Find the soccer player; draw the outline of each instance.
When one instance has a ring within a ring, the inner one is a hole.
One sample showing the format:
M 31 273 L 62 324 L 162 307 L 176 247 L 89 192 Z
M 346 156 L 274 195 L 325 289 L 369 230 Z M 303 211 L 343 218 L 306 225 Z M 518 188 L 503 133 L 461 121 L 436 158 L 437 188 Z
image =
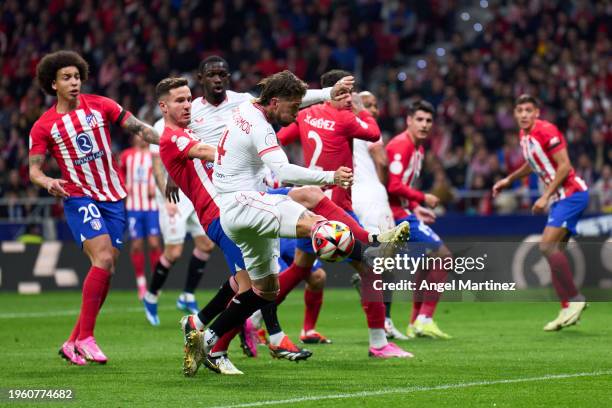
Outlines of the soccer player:
M 389 205 L 387 192 L 385 187 L 388 175 L 388 161 L 382 138 L 375 142 L 359 139 L 353 139 L 353 156 L 355 177 L 351 197 L 355 213 L 367 231 L 378 233 L 382 230 L 391 229 L 395 224 L 392 212 Z M 392 291 L 384 295 L 385 313 L 385 331 L 387 338 L 405 340 L 409 339 L 395 327 L 391 317 L 391 307 Z M 369 112 L 374 119 L 378 119 L 378 109 L 376 96 L 366 90 L 359 94 L 365 110 Z M 360 275 L 356 274 L 353 279 L 358 280 Z
M 520 129 L 520 141 L 525 162 L 521 167 L 505 178 L 497 182 L 493 187 L 493 195 L 496 196 L 502 190 L 511 186 L 513 182 L 526 176 L 535 171 L 546 186 L 543 193 L 533 205 L 532 210 L 534 214 L 545 214 L 548 210 L 548 218 L 539 247 L 549 263 L 552 274 L 553 285 L 560 300 L 562 308 L 557 317 L 544 326 L 544 331 L 555 331 L 576 324 L 587 305 L 584 297 L 574 285 L 570 264 L 564 249 L 570 237 L 576 234 L 576 225 L 589 201 L 586 183 L 576 175 L 569 159 L 565 138 L 555 125 L 547 121 L 539 119 L 539 102 L 531 95 L 523 94 L 516 99 L 514 115 Z
M 198 79 L 203 91 L 203 96 L 195 99 L 192 106 L 192 119 L 189 127 L 193 132 L 194 136 L 200 140 L 215 146 L 219 143 L 226 121 L 231 120 L 232 110 L 242 103 L 254 99 L 253 95 L 246 93 L 239 93 L 229 90 L 229 79 L 230 75 L 228 63 L 221 57 L 214 55 L 208 57 L 201 62 L 198 69 Z M 294 191 L 289 194 L 291 198 L 310 209 L 328 218 L 342 221 L 348 224 L 355 233 L 358 226 L 348 217 L 342 218 L 343 212 L 337 208 L 317 189 L 312 190 Z M 329 87 L 319 90 L 308 90 L 302 101 L 301 107 L 327 100 L 335 96 L 342 87 L 352 87 L 353 81 L 352 77 L 346 77 Z M 291 279 L 298 268 L 295 263 L 291 263 L 288 268 L 288 274 L 281 275 L 281 281 L 287 280 L 286 284 L 282 285 L 281 290 L 292 288 L 303 279 L 295 280 Z M 317 306 L 322 299 L 322 291 L 313 291 L 309 297 L 314 308 L 307 310 L 310 320 L 314 319 Z M 307 334 L 300 337 L 310 343 L 323 338 L 312 328 Z M 242 347 L 248 355 L 256 355 L 255 344 L 252 340 L 249 344 L 243 342 Z M 266 322 L 277 321 L 276 312 L 270 308 L 263 311 L 267 314 Z M 241 339 L 251 339 L 255 338 L 254 331 L 245 330 L 241 335 Z M 279 335 L 271 338 L 269 345 L 274 353 L 275 341 L 285 339 Z M 312 279 L 312 285 L 320 285 L 320 271 Z M 288 241 L 282 240 L 282 246 Z M 305 271 L 310 274 L 310 267 Z
M 148 144 L 140 138 L 134 138 L 133 147 L 124 150 L 120 157 L 121 172 L 128 194 L 126 204 L 130 242 L 130 256 L 135 272 L 139 299 L 142 300 L 146 292 L 144 238 L 146 237 L 148 246 L 151 269 L 153 271 L 161 253 L 159 235 L 159 225 L 157 205 L 154 199 L 154 182 L 152 174 L 152 160 Z
M 181 322 L 186 338 L 186 351 L 184 363 L 184 372 L 188 377 L 196 374 L 199 365 L 206 356 L 206 366 L 216 372 L 226 374 L 241 374 L 227 358 L 227 347 L 240 328 L 247 316 L 242 317 L 246 310 L 250 313 L 269 302 L 264 302 L 253 292 L 240 250 L 226 235 L 219 221 L 218 195 L 209 177 L 212 164 L 203 162 L 213 160 L 215 148 L 194 138 L 186 127 L 191 119 L 191 94 L 185 78 L 168 78 L 157 84 L 156 91 L 160 107 L 164 115 L 165 127 L 160 144 L 160 156 L 169 174 L 191 201 L 198 214 L 199 220 L 210 239 L 217 244 L 224 254 L 228 265 L 233 275 L 199 314 L 184 317 Z M 305 359 L 311 356 L 310 351 L 297 349 L 278 326 L 278 333 L 281 339 L 278 345 L 270 348 L 274 357 L 295 360 Z M 218 334 L 214 347 L 204 356 L 201 351 L 202 346 L 200 332 L 217 316 L 216 320 L 208 328 Z M 230 301 L 235 295 L 235 301 Z
M 434 110 L 432 105 L 425 101 L 417 101 L 410 106 L 406 121 L 407 129 L 390 140 L 386 147 L 389 164 L 389 172 L 387 186 L 389 201 L 396 223 L 410 222 L 411 232 L 410 242 L 415 243 L 411 247 L 421 252 L 427 252 L 430 256 L 446 258 L 451 256 L 450 252 L 438 236 L 424 221 L 433 222 L 435 216 L 431 210 L 438 205 L 439 199 L 434 195 L 422 192 L 413 188 L 414 181 L 419 177 L 424 156 L 424 144 L 432 131 Z M 409 338 L 417 336 L 447 339 L 451 337 L 439 329 L 433 317 L 440 295 L 435 291 L 414 294 L 412 312 L 407 332 Z M 427 275 L 427 282 L 444 282 L 448 276 L 444 269 L 436 269 L 428 271 L 418 271 L 417 284 Z
M 37 81 L 47 94 L 57 97 L 57 102 L 35 122 L 30 132 L 29 171 L 31 181 L 46 190 L 50 195 L 64 199 L 64 212 L 75 241 L 81 246 L 92 263 L 83 284 L 82 301 L 79 317 L 67 341 L 62 346 L 58 354 L 71 363 L 84 366 L 87 360 L 103 364 L 107 362 L 107 358 L 97 344 L 94 335 L 96 319 L 107 295 L 115 265 L 122 244 L 126 218 L 123 200 L 127 195 L 112 156 L 110 126 L 116 124 L 132 134 L 140 134 L 148 143 L 159 143 L 159 137 L 155 130 L 137 119 L 115 102 L 105 97 L 81 93 L 81 86 L 88 76 L 88 64 L 78 53 L 63 50 L 49 54 L 42 58 L 37 67 Z M 46 176 L 43 170 L 45 155 L 49 150 L 60 168 L 62 178 L 54 179 Z
M 295 122 L 279 131 L 279 140 L 283 145 L 300 140 L 303 148 L 304 161 L 312 169 L 330 170 L 340 165 L 353 169 L 353 139 L 376 141 L 380 138 L 380 130 L 371 114 L 363 108 L 360 98 L 351 94 L 350 90 L 345 90 L 341 97 L 323 104 L 315 105 L 300 111 Z M 410 354 L 402 350 L 393 343 L 387 342 L 384 329 L 385 319 L 385 311 L 381 293 L 372 292 L 372 275 L 358 262 L 351 263 L 365 278 L 362 287 L 370 289 L 362 294 L 362 306 L 366 314 L 369 331 L 369 355 L 376 358 L 403 357 L 410 357 Z M 333 186 L 324 193 L 351 217 L 358 220 L 353 211 L 350 189 L 344 189 Z M 311 249 L 303 241 L 298 247 L 295 263 L 308 273 L 315 259 Z M 335 83 L 340 78 L 351 74 L 341 70 L 332 70 L 322 76 L 321 81 L 322 86 Z
M 179 190 L 179 200 L 176 204 L 165 199 L 166 184 L 168 176 L 164 166 L 159 156 L 159 145 L 151 145 L 150 150 L 152 157 L 153 174 L 155 179 L 156 187 L 155 197 L 159 208 L 159 217 L 161 230 L 164 241 L 164 248 L 163 253 L 154 267 L 151 282 L 143 300 L 146 318 L 152 325 L 156 326 L 160 324 L 158 313 L 158 304 L 159 292 L 165 283 L 171 269 L 182 255 L 185 238 L 187 233 L 193 237 L 194 247 L 189 263 L 183 291 L 179 296 L 176 302 L 177 309 L 190 313 L 198 313 L 199 310 L 195 296 L 195 291 L 203 275 L 207 262 L 215 245 L 206 235 L 191 201 Z M 164 119 L 159 119 L 153 127 L 161 134 L 164 129 Z

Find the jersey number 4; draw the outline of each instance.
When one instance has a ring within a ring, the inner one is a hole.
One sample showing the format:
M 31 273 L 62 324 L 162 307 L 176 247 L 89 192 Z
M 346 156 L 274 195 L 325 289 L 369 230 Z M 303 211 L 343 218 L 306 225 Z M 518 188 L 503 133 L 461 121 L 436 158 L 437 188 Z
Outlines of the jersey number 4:
M 226 151 L 224 147 L 225 142 L 229 133 L 229 129 L 226 129 L 223 133 L 218 144 L 217 151 L 217 164 L 221 164 L 222 157 L 225 155 Z

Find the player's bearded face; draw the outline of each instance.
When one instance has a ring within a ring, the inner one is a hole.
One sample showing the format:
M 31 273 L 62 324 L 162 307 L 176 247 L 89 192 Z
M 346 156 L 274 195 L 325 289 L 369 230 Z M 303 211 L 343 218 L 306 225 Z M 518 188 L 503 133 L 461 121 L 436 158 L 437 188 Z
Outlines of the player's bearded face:
M 525 103 L 516 106 L 514 112 L 515 119 L 521 129 L 527 130 L 533 127 L 535 121 L 539 116 L 539 110 L 534 104 L 530 103 Z
M 55 80 L 52 85 L 57 92 L 58 97 L 63 99 L 72 100 L 76 99 L 80 93 L 81 85 L 81 80 L 79 70 L 73 66 L 65 67 L 57 71 Z
M 286 126 L 292 123 L 296 120 L 299 109 L 301 102 L 301 98 L 289 99 L 283 99 L 279 98 L 276 103 L 275 118 L 277 123 L 282 126 Z
M 425 139 L 428 137 L 433 125 L 433 118 L 431 113 L 418 110 L 420 111 L 415 112 L 413 116 L 409 116 L 407 120 L 408 130 L 413 136 L 419 139 Z

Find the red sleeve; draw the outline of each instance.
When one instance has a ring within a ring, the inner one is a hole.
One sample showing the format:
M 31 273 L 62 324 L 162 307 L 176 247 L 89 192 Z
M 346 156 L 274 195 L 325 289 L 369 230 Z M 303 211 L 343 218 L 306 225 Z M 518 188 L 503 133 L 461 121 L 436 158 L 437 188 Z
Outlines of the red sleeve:
M 165 134 L 160 140 L 160 155 L 165 166 L 170 170 L 170 168 L 167 163 L 172 165 L 170 166 L 181 166 L 190 159 L 189 154 L 190 149 L 200 142 L 184 135 L 177 135 Z
M 277 134 L 278 140 L 280 144 L 284 146 L 290 144 L 297 142 L 300 137 L 299 127 L 296 121 L 291 124 L 281 129 Z
M 540 134 L 541 142 L 545 150 L 552 154 L 566 147 L 566 142 L 563 136 L 556 126 L 550 123 L 543 127 Z
M 350 138 L 355 138 L 374 142 L 379 140 L 381 132 L 375 120 L 369 112 L 363 110 L 357 115 L 350 113 L 345 117 L 342 123 L 342 134 Z
M 111 123 L 121 126 L 132 114 L 126 110 L 120 105 L 111 99 L 104 97 L 100 97 L 103 108 L 104 111 Z
M 414 211 L 415 208 L 420 205 L 420 203 L 416 201 L 410 201 L 408 205 L 408 209 L 411 211 Z
M 406 199 L 410 201 L 414 201 L 421 204 L 425 198 L 424 192 L 411 188 L 402 182 L 402 176 L 408 163 L 409 155 L 401 149 L 401 145 L 395 144 L 389 144 L 386 148 L 389 161 L 389 173 L 387 185 L 387 190 L 389 194 L 398 196 Z
M 43 128 L 36 122 L 32 128 L 29 137 L 29 155 L 45 155 L 47 152 L 50 139 L 50 135 L 49 132 L 45 132 Z

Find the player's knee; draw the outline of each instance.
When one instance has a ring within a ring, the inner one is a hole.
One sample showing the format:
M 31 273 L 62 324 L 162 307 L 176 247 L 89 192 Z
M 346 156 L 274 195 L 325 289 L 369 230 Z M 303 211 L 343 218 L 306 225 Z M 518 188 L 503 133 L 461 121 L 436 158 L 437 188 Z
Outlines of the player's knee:
M 152 249 L 157 250 L 161 249 L 161 246 L 159 238 L 157 236 L 153 236 L 148 238 L 148 243 L 149 249 Z
M 257 295 L 266 300 L 270 301 L 274 301 L 277 297 L 280 290 L 278 276 L 279 275 L 273 274 L 260 279 L 252 280 L 252 289 Z
M 137 240 L 132 240 L 130 243 L 130 253 L 141 252 L 144 250 L 144 245 L 142 239 L 135 239 Z
M 100 250 L 95 252 L 93 256 L 93 264 L 98 267 L 111 272 L 111 274 L 114 270 L 115 259 L 112 248 L 104 248 Z
M 182 253 L 182 245 L 167 245 L 164 250 L 164 256 L 170 263 L 174 264 L 180 257 Z
M 545 242 L 541 242 L 539 245 L 539 249 L 541 253 L 545 256 L 549 256 L 558 250 L 558 246 L 557 243 Z
M 297 223 L 296 229 L 296 233 L 298 238 L 309 238 L 311 235 L 312 228 L 318 223 L 325 220 L 324 217 L 307 210 L 303 214 L 299 219 Z
M 295 189 L 292 189 L 288 194 L 290 198 L 304 206 L 309 209 L 313 209 L 317 205 L 324 195 L 321 189 L 317 187 L 313 186 L 306 186 Z
M 319 268 L 312 272 L 307 280 L 308 289 L 316 291 L 321 290 L 325 287 L 326 278 L 326 274 L 324 270 Z
M 195 245 L 196 243 L 196 249 L 202 252 L 211 253 L 214 248 L 215 244 L 209 239 L 204 237 L 201 239 L 196 240 Z

